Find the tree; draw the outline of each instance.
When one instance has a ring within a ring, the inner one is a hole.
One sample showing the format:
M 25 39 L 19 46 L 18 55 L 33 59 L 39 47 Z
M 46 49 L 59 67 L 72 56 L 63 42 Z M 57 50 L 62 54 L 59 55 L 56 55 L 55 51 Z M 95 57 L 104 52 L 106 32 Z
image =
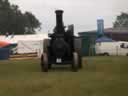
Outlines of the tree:
M 31 12 L 25 12 L 24 17 L 26 21 L 25 27 L 26 25 L 25 31 L 26 33 L 30 33 L 30 32 L 34 33 L 36 31 L 34 29 L 36 28 L 40 28 L 39 25 L 40 27 L 40 23 Z
M 18 5 L 11 5 L 8 0 L 0 0 L 0 33 L 2 34 L 6 34 L 8 31 L 11 35 L 12 33 L 17 34 L 34 34 L 36 29 L 39 28 L 40 28 L 41 23 L 39 21 L 31 12 L 27 12 L 23 13 L 19 9 Z
M 128 27 L 128 13 L 121 13 L 121 15 L 117 16 L 116 21 L 115 20 L 114 24 L 115 29 L 117 27 L 122 27 L 120 28 L 124 27 Z

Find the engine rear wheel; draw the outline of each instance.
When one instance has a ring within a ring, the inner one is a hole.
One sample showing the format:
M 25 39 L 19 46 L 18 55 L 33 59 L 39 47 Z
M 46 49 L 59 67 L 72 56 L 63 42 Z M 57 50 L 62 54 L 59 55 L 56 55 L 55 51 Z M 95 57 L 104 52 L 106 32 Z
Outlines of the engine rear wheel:
M 77 72 L 78 70 L 79 64 L 79 60 L 78 53 L 76 52 L 73 53 L 73 57 L 72 70 L 73 72 Z
M 43 72 L 48 72 L 49 67 L 48 64 L 48 58 L 47 53 L 43 53 L 42 57 L 41 58 L 41 68 Z
M 43 42 L 43 52 L 46 53 L 48 52 L 48 48 L 50 40 L 48 39 L 44 39 Z

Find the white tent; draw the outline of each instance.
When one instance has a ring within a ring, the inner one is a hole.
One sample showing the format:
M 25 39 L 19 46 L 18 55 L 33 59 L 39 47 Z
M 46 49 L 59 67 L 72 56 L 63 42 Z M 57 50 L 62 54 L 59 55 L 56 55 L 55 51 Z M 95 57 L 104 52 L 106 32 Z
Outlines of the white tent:
M 17 52 L 19 54 L 33 53 L 38 53 L 39 58 L 40 57 L 43 51 L 43 40 L 29 40 L 25 41 L 27 40 L 21 40 L 23 41 L 18 41 Z
M 4 41 L 9 43 L 12 44 L 17 44 L 17 45 L 16 49 L 18 54 L 31 53 L 36 53 L 37 52 L 39 56 L 40 56 L 43 51 L 43 40 L 46 38 L 48 38 L 48 35 L 46 34 L 38 34 L 34 35 L 16 35 L 12 37 L 13 36 L 9 36 L 7 37 L 2 35 L 1 37 L 0 35 L 0 41 Z

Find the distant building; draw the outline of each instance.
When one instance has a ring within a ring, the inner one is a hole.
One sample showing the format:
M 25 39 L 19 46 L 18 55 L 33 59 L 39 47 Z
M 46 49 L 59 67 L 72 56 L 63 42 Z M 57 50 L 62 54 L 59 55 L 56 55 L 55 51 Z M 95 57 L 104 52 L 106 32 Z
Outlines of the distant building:
M 81 49 L 83 57 L 84 56 L 93 56 L 95 53 L 95 46 L 94 48 L 96 40 L 98 39 L 99 40 L 97 37 L 97 30 L 94 30 L 90 31 L 80 32 L 78 33 L 79 35 L 82 39 L 82 49 Z M 100 39 L 102 43 L 102 39 L 104 43 L 104 40 L 108 41 L 112 40 L 111 41 L 115 40 L 116 41 L 128 41 L 128 28 L 108 28 L 104 29 L 104 36 L 101 38 Z
M 113 40 L 120 41 L 128 41 L 128 28 L 107 28 L 103 30 L 105 31 L 104 32 L 105 36 L 106 36 L 113 39 Z M 80 37 L 89 36 L 89 38 L 94 38 L 92 39 L 96 38 L 97 32 L 97 30 L 93 30 L 91 31 L 79 32 L 79 35 Z

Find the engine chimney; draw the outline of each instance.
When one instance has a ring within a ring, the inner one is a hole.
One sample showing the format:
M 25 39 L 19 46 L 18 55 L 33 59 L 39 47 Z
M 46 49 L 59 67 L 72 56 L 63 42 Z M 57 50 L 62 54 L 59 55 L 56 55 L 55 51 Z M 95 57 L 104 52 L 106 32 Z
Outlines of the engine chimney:
M 63 18 L 63 10 L 57 10 L 55 11 L 56 15 L 56 32 L 59 33 L 63 33 L 64 31 Z

